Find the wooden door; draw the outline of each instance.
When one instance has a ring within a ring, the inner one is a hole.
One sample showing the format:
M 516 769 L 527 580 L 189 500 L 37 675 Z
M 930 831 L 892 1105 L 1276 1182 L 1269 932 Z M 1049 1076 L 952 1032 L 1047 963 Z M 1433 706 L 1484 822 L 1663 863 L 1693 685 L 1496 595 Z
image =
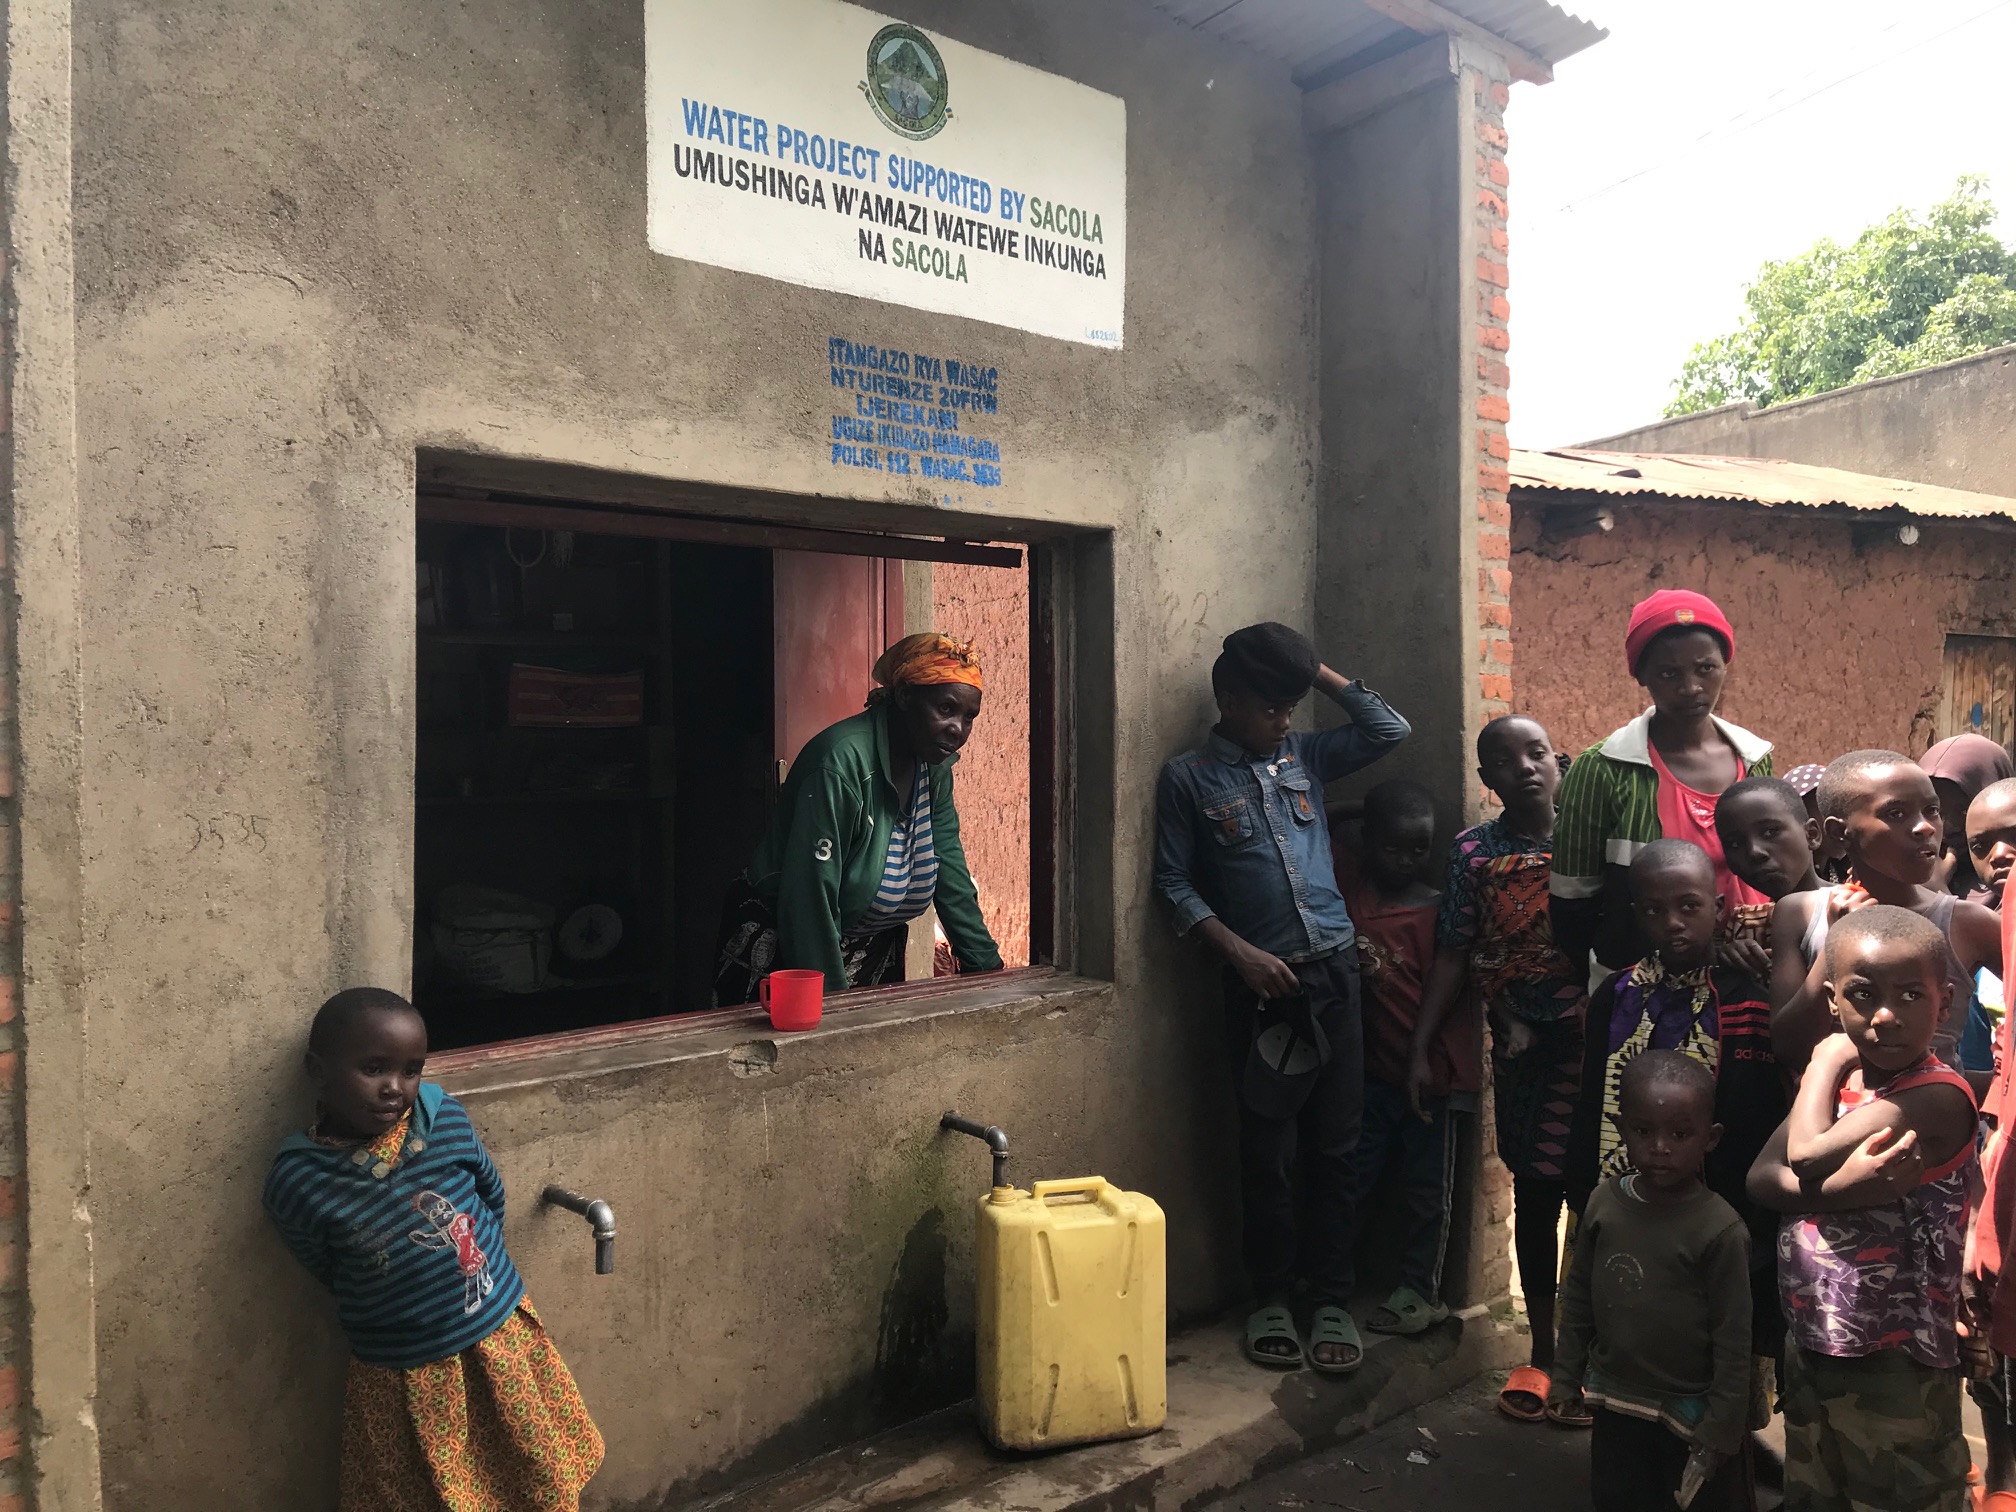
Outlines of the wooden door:
M 902 562 L 860 556 L 776 550 L 774 558 L 775 743 L 779 781 L 804 745 L 827 726 L 859 712 L 872 685 L 871 668 L 885 647 L 900 636 L 903 619 Z
M 2016 637 L 1951 635 L 1946 638 L 1942 674 L 1943 694 L 1936 738 L 1942 739 L 1965 733 L 1978 733 L 2006 746 L 2016 737 Z

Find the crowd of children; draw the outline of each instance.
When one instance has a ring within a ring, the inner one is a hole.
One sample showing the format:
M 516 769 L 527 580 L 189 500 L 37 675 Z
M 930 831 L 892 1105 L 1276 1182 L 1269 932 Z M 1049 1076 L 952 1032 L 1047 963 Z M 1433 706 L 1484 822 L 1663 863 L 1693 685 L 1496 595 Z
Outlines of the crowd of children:
M 1496 1152 L 1512 1175 L 1515 1256 L 1532 1328 L 1531 1356 L 1498 1399 L 1508 1416 L 1590 1430 L 1592 1502 L 1601 1511 L 1752 1509 L 1759 1475 L 1780 1476 L 1792 1512 L 2016 1512 L 2011 1356 L 2016 1356 L 2016 1270 L 2001 1259 L 2016 1230 L 2016 1159 L 2006 1158 L 2011 1062 L 1999 1017 L 2015 910 L 2000 907 L 2016 858 L 2016 777 L 2007 752 L 1975 735 L 1940 743 L 1921 760 L 1872 748 L 1772 777 L 1769 743 L 1714 716 L 1735 633 L 1710 600 L 1669 590 L 1637 606 L 1626 661 L 1653 708 L 1569 764 L 1530 717 L 1494 719 L 1477 738 L 1478 775 L 1499 813 L 1456 837 L 1434 892 L 1431 795 L 1407 780 L 1373 786 L 1329 852 L 1309 844 L 1308 787 L 1379 758 L 1409 732 L 1379 696 L 1328 671 L 1300 635 L 1273 624 L 1237 633 L 1213 674 L 1222 718 L 1208 744 L 1167 765 L 1158 794 L 1158 890 L 1226 963 L 1227 1032 L 1239 1067 L 1248 1259 L 1258 1291 L 1246 1347 L 1257 1364 L 1350 1372 L 1363 1358 L 1348 1312 L 1350 1221 L 1384 1180 L 1400 1191 L 1399 1287 L 1364 1319 L 1377 1332 L 1419 1333 L 1448 1317 L 1441 1280 L 1461 1119 L 1477 1107 L 1487 1024 Z M 1356 1138 L 1350 1193 L 1309 1192 L 1304 1234 L 1286 1187 L 1297 1137 L 1316 1142 L 1315 1182 L 1338 1179 L 1344 1131 Z M 1314 736 L 1289 733 L 1289 715 L 1312 686 L 1342 706 L 1352 722 Z M 1973 1467 L 1959 1421 L 1963 1375 L 1982 1408 L 1986 1455 Z M 1782 1467 L 1750 1436 L 1784 1412 Z M 1298 1281 L 1315 1310 L 1308 1352 L 1295 1328 Z M 1557 1241 L 1564 1205 L 1571 1216 L 1565 1268 Z

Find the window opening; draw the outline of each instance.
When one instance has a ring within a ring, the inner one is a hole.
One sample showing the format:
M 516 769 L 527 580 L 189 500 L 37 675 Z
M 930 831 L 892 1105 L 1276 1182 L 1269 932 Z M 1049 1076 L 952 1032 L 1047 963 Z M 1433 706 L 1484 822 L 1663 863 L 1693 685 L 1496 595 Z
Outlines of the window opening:
M 784 764 L 825 725 L 860 711 L 879 650 L 910 629 L 933 628 L 978 640 L 989 682 L 982 715 L 955 775 L 964 841 L 986 918 L 1010 967 L 1031 962 L 1030 834 L 1031 799 L 1030 573 L 1019 549 L 571 505 L 422 494 L 417 539 L 417 713 L 414 997 L 440 1050 L 710 1009 L 723 899 L 767 830 Z M 911 933 L 910 980 L 945 967 L 927 916 Z

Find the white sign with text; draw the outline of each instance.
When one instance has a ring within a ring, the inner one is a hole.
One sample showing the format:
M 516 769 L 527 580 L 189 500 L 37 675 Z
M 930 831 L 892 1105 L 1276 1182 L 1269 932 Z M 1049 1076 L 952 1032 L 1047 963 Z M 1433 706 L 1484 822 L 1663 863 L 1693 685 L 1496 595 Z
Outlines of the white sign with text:
M 1110 348 L 1122 346 L 1125 274 L 1126 117 L 1123 100 L 837 0 L 646 0 L 648 244 L 662 254 Z

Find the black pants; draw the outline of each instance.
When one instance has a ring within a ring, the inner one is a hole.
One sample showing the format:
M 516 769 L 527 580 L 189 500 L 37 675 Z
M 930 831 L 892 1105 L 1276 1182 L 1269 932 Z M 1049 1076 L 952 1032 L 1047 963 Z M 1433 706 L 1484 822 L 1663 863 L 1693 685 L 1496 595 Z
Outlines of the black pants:
M 1690 1449 L 1688 1444 L 1662 1424 L 1598 1407 L 1590 1439 L 1592 1503 L 1597 1512 L 1672 1512 Z M 1728 1459 L 1696 1496 L 1688 1512 L 1752 1512 L 1754 1501 L 1743 1454 Z
M 1309 1283 L 1314 1305 L 1346 1305 L 1354 1285 L 1356 1157 L 1363 1117 L 1364 1071 L 1359 985 L 1355 951 L 1348 948 L 1324 960 L 1292 966 L 1309 997 L 1311 1014 L 1329 1041 L 1329 1054 L 1298 1116 L 1282 1119 L 1265 1118 L 1239 1103 L 1244 1263 L 1253 1292 L 1262 1303 L 1284 1301 L 1298 1274 Z M 1242 1073 L 1257 1017 L 1266 1007 L 1234 974 L 1226 982 L 1228 1044 L 1235 1080 Z M 1303 1206 L 1307 1232 L 1298 1233 L 1295 1181 L 1298 1155 L 1309 1186 Z
M 1362 1208 L 1377 1187 L 1389 1166 L 1398 1167 L 1403 1231 L 1400 1261 L 1400 1280 L 1430 1304 L 1438 1303 L 1449 1227 L 1456 1152 L 1453 1123 L 1460 1115 L 1451 1112 L 1447 1096 L 1427 1100 L 1431 1121 L 1424 1123 L 1414 1115 L 1405 1091 L 1373 1077 L 1365 1082 L 1363 1128 L 1356 1161 L 1358 1172 L 1356 1203 Z

